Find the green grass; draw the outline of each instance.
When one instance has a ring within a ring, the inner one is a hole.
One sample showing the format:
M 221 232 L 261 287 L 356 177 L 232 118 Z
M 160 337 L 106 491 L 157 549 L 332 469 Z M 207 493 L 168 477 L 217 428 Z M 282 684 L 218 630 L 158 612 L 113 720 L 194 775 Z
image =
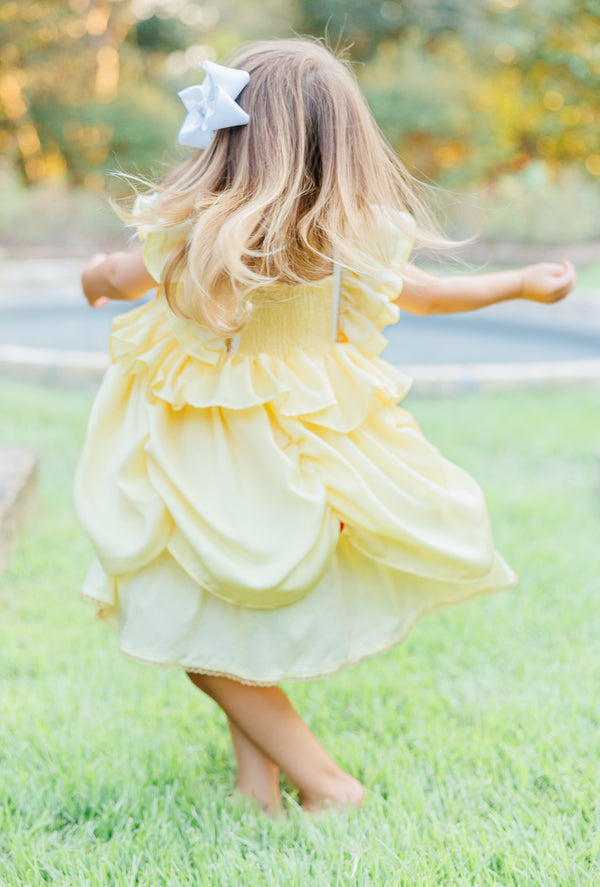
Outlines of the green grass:
M 599 478 L 595 454 L 600 444 L 597 390 L 506 394 L 407 400 L 429 437 L 480 481 L 486 492 L 499 548 L 522 576 L 517 590 L 438 612 L 420 623 L 403 646 L 326 681 L 288 686 L 293 701 L 333 755 L 368 786 L 362 810 L 307 818 L 289 797 L 287 817 L 273 822 L 246 804 L 230 800 L 234 767 L 223 716 L 177 671 L 153 669 L 124 660 L 116 651 L 116 636 L 93 618 L 93 607 L 75 596 L 92 551 L 75 522 L 70 496 L 74 464 L 84 431 L 90 395 L 3 383 L 0 387 L 0 441 L 34 446 L 40 454 L 41 506 L 21 536 L 0 586 L 0 885 L 62 885 L 81 887 L 188 885 L 267 887 L 349 885 L 527 885 L 597 885 L 600 881 L 600 658 L 597 647 L 600 630 L 600 497 L 593 491 Z
M 578 281 L 579 285 L 599 291 L 595 294 L 600 295 L 600 262 L 595 262 L 578 269 Z
M 0 159 L 0 189 L 3 201 L 3 210 L 0 216 L 0 243 L 8 255 L 17 256 L 38 251 L 43 255 L 87 255 L 98 245 L 106 245 L 115 249 L 118 243 L 126 241 L 127 233 L 107 202 L 105 193 L 99 194 L 51 181 L 43 182 L 32 187 L 25 186 Z M 106 189 L 115 197 L 118 193 L 113 181 Z

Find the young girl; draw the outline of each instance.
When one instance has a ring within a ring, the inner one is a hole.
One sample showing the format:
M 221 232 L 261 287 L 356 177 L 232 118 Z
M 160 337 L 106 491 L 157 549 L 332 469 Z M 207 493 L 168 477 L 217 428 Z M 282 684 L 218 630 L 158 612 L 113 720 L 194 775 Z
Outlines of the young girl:
M 135 660 L 180 668 L 225 711 L 238 763 L 237 789 L 273 813 L 279 809 L 279 770 L 296 785 L 304 807 L 360 805 L 363 786 L 334 763 L 276 684 L 327 676 L 400 643 L 423 613 L 478 595 L 512 587 L 517 577 L 494 548 L 483 496 L 475 482 L 428 443 L 409 414 L 397 406 L 410 385 L 406 376 L 377 356 L 386 343 L 379 330 L 398 319 L 400 308 L 420 315 L 466 311 L 517 297 L 553 303 L 573 289 L 576 275 L 570 263 L 533 265 L 520 270 L 440 279 L 406 263 L 413 242 L 435 247 L 447 244 L 432 224 L 411 179 L 379 133 L 348 67 L 317 42 L 296 39 L 245 45 L 225 67 L 205 63 L 205 82 L 180 93 L 188 111 L 179 140 L 198 149 L 150 193 L 138 197 L 132 216 L 144 242 L 143 251 L 94 257 L 83 272 L 83 292 L 94 307 L 113 299 L 135 300 L 157 285 L 156 299 L 116 319 L 110 345 L 112 362 L 95 402 L 76 478 L 75 506 L 98 555 L 81 593 L 99 604 L 98 614 L 120 631 L 120 651 Z

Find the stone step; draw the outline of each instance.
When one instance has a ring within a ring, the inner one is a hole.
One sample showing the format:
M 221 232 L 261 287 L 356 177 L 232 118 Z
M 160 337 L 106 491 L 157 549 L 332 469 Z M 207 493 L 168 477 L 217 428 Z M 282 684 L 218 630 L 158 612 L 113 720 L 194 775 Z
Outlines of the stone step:
M 0 573 L 1 575 L 9 551 L 16 538 L 19 529 L 36 502 L 37 498 L 37 455 L 34 451 L 23 448 L 8 448 L 0 447 Z

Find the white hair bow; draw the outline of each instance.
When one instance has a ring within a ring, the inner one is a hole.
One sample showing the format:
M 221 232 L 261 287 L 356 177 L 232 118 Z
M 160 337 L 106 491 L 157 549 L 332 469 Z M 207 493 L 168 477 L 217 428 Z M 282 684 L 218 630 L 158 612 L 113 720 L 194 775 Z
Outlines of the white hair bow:
M 178 94 L 188 112 L 177 137 L 180 144 L 198 148 L 205 148 L 209 145 L 215 130 L 235 126 L 246 125 L 249 121 L 249 115 L 234 101 L 251 78 L 248 72 L 219 65 L 210 61 L 206 61 L 200 65 L 205 72 L 205 77 L 201 85 L 195 85 L 182 90 Z

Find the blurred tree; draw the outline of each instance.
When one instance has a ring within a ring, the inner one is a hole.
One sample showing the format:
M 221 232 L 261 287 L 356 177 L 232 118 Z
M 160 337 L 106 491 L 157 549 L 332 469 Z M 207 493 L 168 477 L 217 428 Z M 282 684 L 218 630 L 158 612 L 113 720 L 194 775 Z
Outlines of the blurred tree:
M 597 85 L 600 78 L 600 0 L 487 0 L 482 5 L 464 0 L 296 0 L 291 4 L 278 0 L 189 0 L 4 0 L 0 6 L 0 153 L 11 159 L 25 184 L 52 177 L 100 190 L 107 170 L 116 166 L 145 170 L 178 150 L 173 137 L 183 116 L 176 91 L 198 79 L 197 65 L 205 58 L 217 58 L 243 39 L 296 33 L 327 34 L 332 44 L 353 44 L 350 53 L 377 119 L 410 167 L 448 184 L 487 180 L 503 171 L 516 172 L 540 156 L 551 169 L 572 162 L 597 180 L 600 175 L 600 116 Z
M 116 165 L 148 171 L 153 163 L 178 150 L 173 137 L 183 116 L 176 92 L 190 81 L 198 81 L 197 65 L 206 58 L 215 58 L 244 38 L 255 37 L 267 29 L 280 34 L 286 29 L 288 12 L 280 0 L 264 0 L 259 11 L 251 0 L 220 0 L 219 5 L 191 0 L 37 0 L 30 2 L 4 1 L 0 8 L 0 153 L 12 161 L 25 185 L 52 177 L 97 190 L 103 188 L 105 171 Z
M 24 183 L 31 183 L 43 178 L 66 178 L 75 183 L 100 186 L 102 179 L 100 171 L 114 147 L 115 122 L 111 105 L 119 97 L 114 109 L 139 120 L 141 107 L 158 109 L 164 102 L 161 89 L 146 77 L 145 60 L 139 51 L 124 42 L 135 20 L 122 3 L 71 0 L 68 4 L 55 0 L 29 3 L 6 2 L 0 10 L 0 101 L 5 118 L 0 133 L 0 150 L 13 156 Z M 147 133 L 149 144 L 142 162 L 160 147 L 160 134 Z
M 464 0 L 377 0 L 370 2 L 363 0 L 297 0 L 298 12 L 297 27 L 300 32 L 316 35 L 327 35 L 332 43 L 351 43 L 355 58 L 367 59 L 373 55 L 380 43 L 398 39 L 407 29 L 417 28 L 423 33 L 426 43 L 431 44 L 450 31 L 466 32 L 475 29 L 485 18 L 485 6 Z
M 600 110 L 597 85 L 600 80 L 600 0 L 558 0 L 550 6 L 542 0 L 493 0 L 489 6 L 477 6 L 473 17 L 459 4 L 446 12 L 454 27 L 447 31 L 424 30 L 422 10 L 415 16 L 415 24 L 407 24 L 397 36 L 381 40 L 374 49 L 367 65 L 358 72 L 375 114 L 391 140 L 410 165 L 447 184 L 487 180 L 504 171 L 519 170 L 535 158 L 542 157 L 552 170 L 566 163 L 577 163 L 592 176 L 600 176 Z
M 182 23 L 174 19 L 164 20 L 154 14 L 146 18 L 138 21 L 128 33 L 128 40 L 142 50 L 157 52 L 165 54 L 186 48 L 187 35 Z
M 473 136 L 474 123 L 471 112 L 472 94 L 476 78 L 472 61 L 461 40 L 455 35 L 449 35 L 434 50 L 427 50 L 425 34 L 417 28 L 407 29 L 401 42 L 384 41 L 380 44 L 370 63 L 358 71 L 362 87 L 377 119 L 391 142 L 409 168 L 426 177 L 437 178 L 447 170 L 462 166 L 468 155 Z
M 600 175 L 600 107 L 598 93 L 600 81 L 600 0 L 556 0 L 551 4 L 538 0 L 521 3 L 516 0 L 497 0 L 479 47 L 479 67 L 481 71 L 475 104 L 476 118 L 480 124 L 475 131 L 475 139 L 480 140 L 482 129 L 487 129 L 498 146 L 495 159 L 500 166 L 517 169 L 533 156 L 541 156 L 551 168 L 566 162 L 579 162 L 593 175 Z M 492 61 L 485 70 L 481 61 L 486 57 Z
M 120 2 L 116 0 L 41 0 L 27 3 L 5 2 L 0 8 L 0 153 L 11 158 L 26 185 L 47 178 L 61 179 L 96 190 L 103 188 L 105 170 L 116 165 L 147 169 L 171 147 L 181 113 L 171 82 L 214 52 L 210 46 L 194 44 L 194 38 L 201 37 L 218 22 L 211 9 L 192 2 L 169 0 Z

